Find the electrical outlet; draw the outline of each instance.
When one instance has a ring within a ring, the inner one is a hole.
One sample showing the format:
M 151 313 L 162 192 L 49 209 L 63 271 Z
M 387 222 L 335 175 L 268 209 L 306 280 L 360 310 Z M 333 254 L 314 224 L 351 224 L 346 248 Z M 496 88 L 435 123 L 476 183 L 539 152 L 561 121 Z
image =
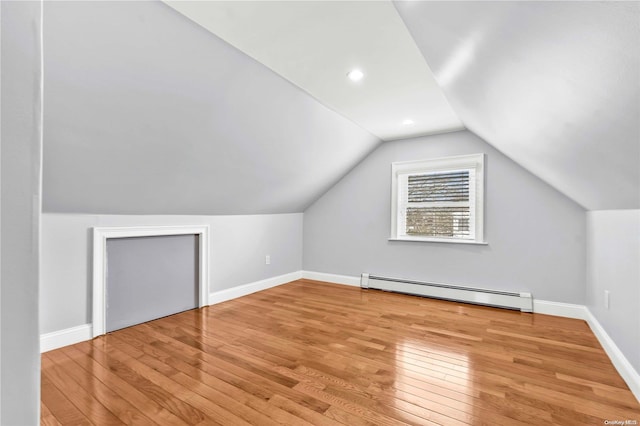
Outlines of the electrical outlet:
M 608 310 L 610 306 L 610 292 L 607 290 L 605 290 L 604 293 L 604 308 Z
M 265 263 L 266 265 L 270 265 L 271 264 L 271 260 L 270 255 L 266 255 L 265 258 Z

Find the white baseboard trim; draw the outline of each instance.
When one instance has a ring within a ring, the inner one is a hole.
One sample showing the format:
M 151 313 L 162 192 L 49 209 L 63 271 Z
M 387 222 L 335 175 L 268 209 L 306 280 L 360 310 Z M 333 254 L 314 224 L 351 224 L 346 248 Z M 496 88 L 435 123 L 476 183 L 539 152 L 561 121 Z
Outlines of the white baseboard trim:
M 605 330 L 593 314 L 585 307 L 587 315 L 585 319 L 601 345 L 609 357 L 618 372 L 629 387 L 631 391 L 640 403 L 640 375 L 631 364 Z
M 85 341 L 92 339 L 92 324 L 86 324 L 77 326 L 40 335 L 40 352 L 42 353 L 62 347 Z
M 302 271 L 298 271 L 286 274 L 259 281 L 246 284 L 231 288 L 210 293 L 208 301 L 209 305 L 220 303 L 257 292 L 263 290 L 278 286 L 302 278 Z
M 587 320 L 588 309 L 583 305 L 565 303 L 533 299 L 533 312 L 543 314 L 578 319 Z
M 302 271 L 297 271 L 291 273 L 278 276 L 233 288 L 216 292 L 210 293 L 208 299 L 208 304 L 214 304 L 229 300 L 283 284 L 302 278 Z M 40 335 L 40 349 L 41 353 L 92 339 L 93 337 L 91 324 L 86 324 Z
M 302 278 L 307 279 L 332 283 L 360 287 L 360 277 L 348 276 L 309 271 L 302 271 Z
M 621 351 L 596 318 L 586 306 L 556 302 L 538 300 L 534 300 L 534 313 L 538 313 L 585 320 L 603 348 L 614 366 L 620 375 L 629 387 L 634 396 L 640 401 L 640 375 L 631 364 Z

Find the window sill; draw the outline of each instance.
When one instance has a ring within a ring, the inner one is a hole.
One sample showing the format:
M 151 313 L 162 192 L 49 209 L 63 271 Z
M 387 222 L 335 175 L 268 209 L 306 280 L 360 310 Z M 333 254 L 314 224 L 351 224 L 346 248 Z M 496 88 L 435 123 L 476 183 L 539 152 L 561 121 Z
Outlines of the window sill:
M 467 240 L 455 239 L 439 239 L 417 238 L 406 238 L 390 237 L 387 241 L 419 242 L 428 243 L 439 243 L 460 244 L 483 245 L 488 245 L 488 242 L 480 241 Z

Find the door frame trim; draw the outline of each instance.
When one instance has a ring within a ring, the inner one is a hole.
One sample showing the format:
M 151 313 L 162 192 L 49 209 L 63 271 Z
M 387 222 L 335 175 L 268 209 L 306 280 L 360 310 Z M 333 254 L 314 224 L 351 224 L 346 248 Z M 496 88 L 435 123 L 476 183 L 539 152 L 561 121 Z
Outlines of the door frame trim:
M 181 235 L 198 235 L 199 239 L 198 255 L 199 261 L 198 279 L 199 283 L 198 307 L 208 306 L 209 290 L 209 225 L 188 225 L 184 226 L 150 226 L 128 227 L 93 227 L 93 283 L 92 338 L 105 334 L 106 322 L 106 278 L 107 266 L 106 249 L 107 239 L 118 238 Z

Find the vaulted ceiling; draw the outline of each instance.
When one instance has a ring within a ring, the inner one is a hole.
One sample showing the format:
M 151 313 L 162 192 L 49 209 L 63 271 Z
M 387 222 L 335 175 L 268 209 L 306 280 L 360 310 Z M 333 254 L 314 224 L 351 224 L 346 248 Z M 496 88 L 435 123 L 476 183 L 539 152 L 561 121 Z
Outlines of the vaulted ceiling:
M 640 208 L 640 2 L 396 2 L 397 8 L 454 109 L 467 128 L 589 210 Z
M 391 2 L 383 1 L 164 1 L 169 5 L 187 17 L 297 85 L 321 102 L 358 124 L 383 140 L 394 139 L 460 129 L 463 125 L 450 106 L 421 53 Z M 364 75 L 361 81 L 353 82 L 346 75 L 353 69 L 359 69 Z M 411 124 L 402 124 L 409 119 Z
M 640 208 L 640 3 L 549 2 L 197 2 L 138 2 L 44 2 L 44 210 L 53 212 L 179 214 L 252 214 L 302 211 L 383 140 L 429 134 L 466 127 L 587 209 Z M 365 77 L 355 84 L 345 77 L 352 68 L 361 68 Z
M 43 207 L 45 212 L 121 214 L 248 214 L 301 212 L 381 142 L 378 138 L 319 102 L 300 89 L 161 2 L 44 2 L 44 150 Z

